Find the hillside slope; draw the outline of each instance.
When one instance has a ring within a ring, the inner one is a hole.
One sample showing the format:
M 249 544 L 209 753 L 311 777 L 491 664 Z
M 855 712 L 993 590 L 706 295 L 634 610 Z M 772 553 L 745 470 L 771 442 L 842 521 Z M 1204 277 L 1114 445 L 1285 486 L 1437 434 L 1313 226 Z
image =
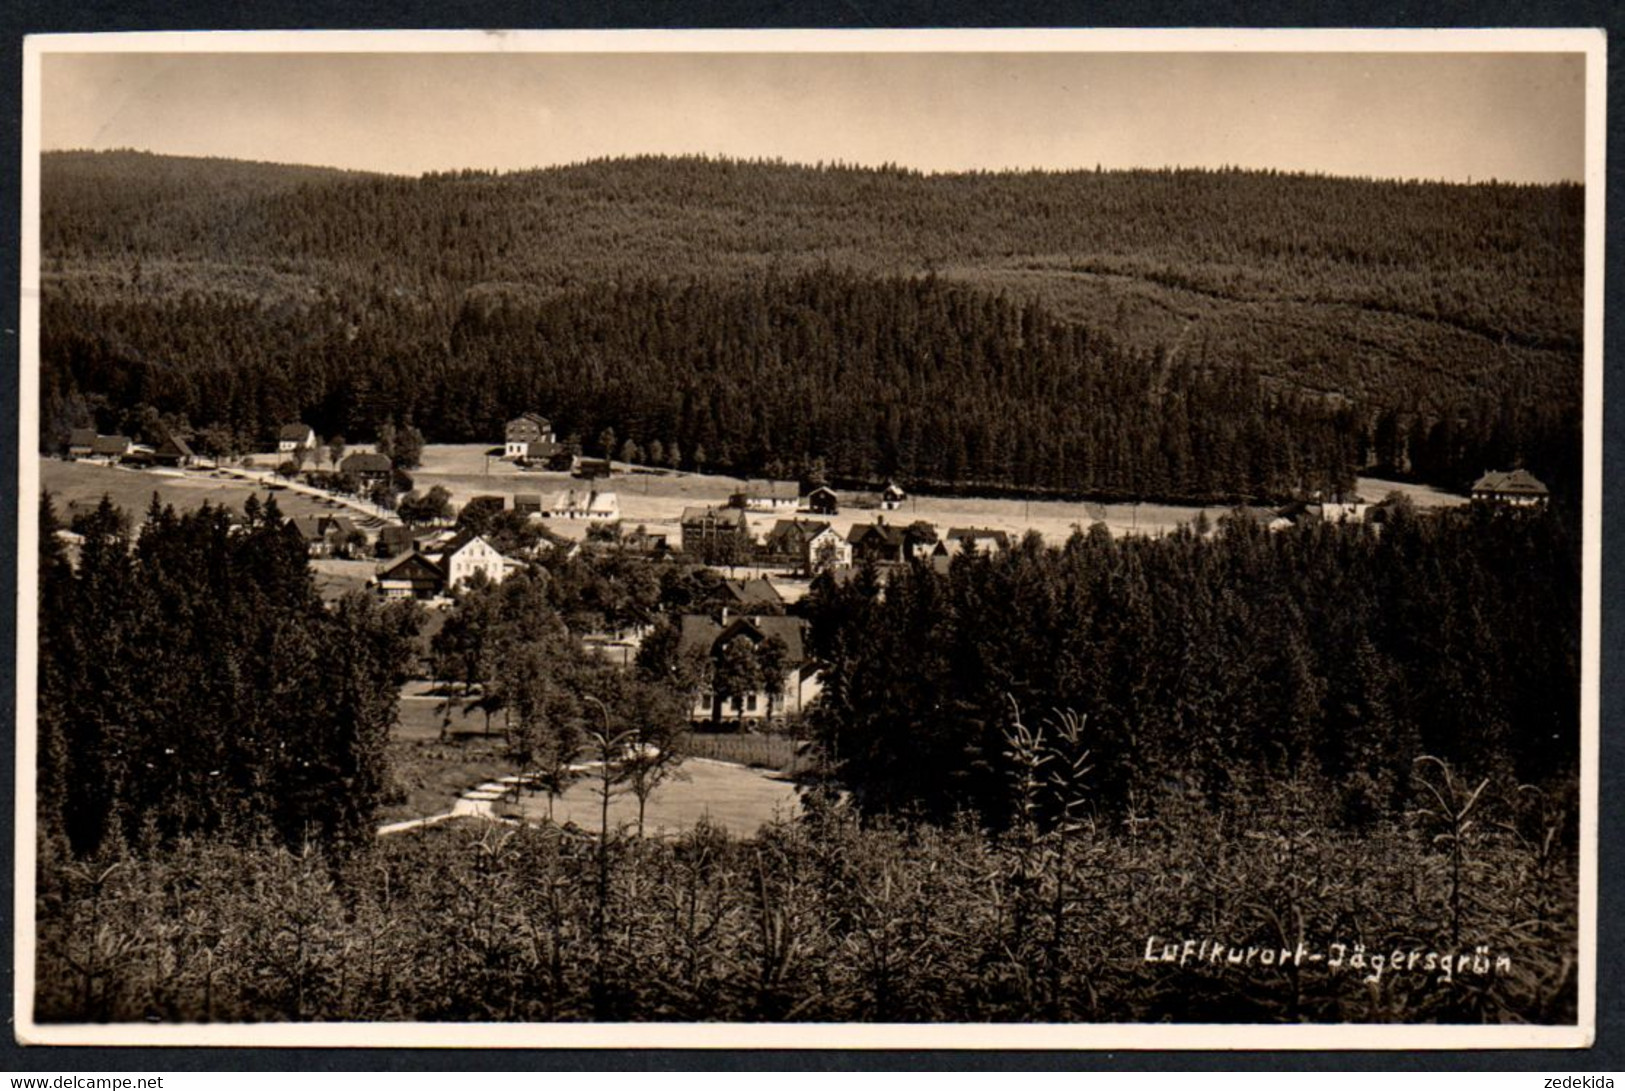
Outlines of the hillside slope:
M 1499 429 L 1501 457 L 1532 456 L 1532 414 L 1572 414 L 1579 405 L 1583 194 L 1579 187 L 1410 184 L 1228 171 L 1021 173 L 947 175 L 685 159 L 625 159 L 508 175 L 469 173 L 412 179 L 124 153 L 46 155 L 42 233 L 48 312 L 115 353 L 161 368 L 189 347 L 132 336 L 146 310 L 205 300 L 367 340 L 382 320 L 447 344 L 462 319 L 491 311 L 538 313 L 554 300 L 607 284 L 757 283 L 765 276 L 831 269 L 867 277 L 932 275 L 1101 332 L 1128 349 L 1205 369 L 1241 369 L 1259 375 L 1263 391 L 1320 397 L 1331 409 L 1352 404 L 1365 429 L 1389 412 L 1387 459 L 1403 470 L 1439 423 L 1485 440 Z M 596 434 L 600 421 L 579 420 L 583 435 Z M 324 393 L 293 408 L 316 411 Z M 330 426 L 369 427 L 367 418 Z

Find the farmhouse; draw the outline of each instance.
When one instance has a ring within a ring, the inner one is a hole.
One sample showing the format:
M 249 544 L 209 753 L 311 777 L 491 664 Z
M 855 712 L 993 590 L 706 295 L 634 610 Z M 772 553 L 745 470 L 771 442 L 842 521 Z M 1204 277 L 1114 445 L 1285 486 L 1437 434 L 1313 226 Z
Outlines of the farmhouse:
M 743 616 L 720 621 L 706 615 L 683 615 L 680 625 L 680 651 L 707 655 L 720 667 L 735 640 L 743 640 L 757 653 L 768 640 L 775 637 L 783 644 L 783 675 L 775 683 L 767 682 L 753 691 L 722 700 L 713 689 L 700 692 L 689 712 L 693 720 L 721 720 L 724 716 L 745 720 L 761 720 L 776 715 L 802 714 L 822 689 L 817 667 L 806 658 L 804 639 L 807 623 L 804 619 L 773 616 Z
M 731 505 L 748 511 L 771 512 L 794 512 L 799 504 L 799 485 L 793 481 L 757 479 L 748 479 L 742 488 L 734 492 L 729 500 Z
M 347 456 L 340 464 L 341 473 L 352 475 L 359 483 L 363 492 L 367 492 L 381 484 L 388 484 L 393 474 L 393 464 L 388 456 L 375 453 L 357 453 Z
M 129 438 L 121 435 L 104 436 L 99 434 L 94 440 L 92 446 L 92 457 L 104 460 L 110 464 L 118 461 L 133 452 L 134 444 Z
M 837 494 L 833 489 L 826 486 L 819 486 L 808 493 L 805 500 L 805 507 L 811 514 L 830 515 L 836 515 L 839 511 L 839 504 Z
M 70 459 L 78 459 L 91 457 L 94 451 L 97 434 L 93 429 L 77 428 L 70 431 L 67 453 Z
M 164 440 L 155 450 L 153 457 L 156 464 L 181 468 L 189 467 L 196 457 L 187 442 L 172 433 L 166 433 Z
M 445 572 L 436 560 L 427 554 L 412 551 L 394 563 L 381 568 L 375 577 L 381 595 L 387 599 L 408 598 L 422 600 L 434 599 L 443 594 L 446 586 Z
M 312 450 L 316 445 L 316 436 L 313 429 L 303 423 L 290 423 L 282 426 L 278 433 L 278 444 L 277 449 L 279 453 L 291 453 L 302 450 Z
M 888 481 L 880 495 L 880 502 L 882 510 L 895 510 L 901 507 L 903 503 L 907 498 L 905 492 L 894 481 Z
M 518 460 L 531 457 L 530 444 L 543 444 L 550 448 L 557 442 L 550 420 L 536 413 L 527 412 L 507 422 L 505 426 L 505 458 Z M 550 449 L 542 457 L 549 457 L 552 453 Z
M 1515 469 L 1510 471 L 1497 471 L 1487 472 L 1474 483 L 1470 492 L 1472 500 L 1477 503 L 1517 507 L 1542 507 L 1549 501 L 1549 491 L 1545 485 L 1526 470 Z
M 722 509 L 710 507 L 688 507 L 683 510 L 681 517 L 681 545 L 684 550 L 690 552 L 698 550 L 707 544 L 730 541 L 745 545 L 750 541 L 749 526 L 743 511 L 738 509 Z
M 619 518 L 618 496 L 613 492 L 581 491 L 571 489 L 557 494 L 549 504 L 546 514 L 552 518 L 571 520 L 582 519 L 596 521 L 610 521 Z

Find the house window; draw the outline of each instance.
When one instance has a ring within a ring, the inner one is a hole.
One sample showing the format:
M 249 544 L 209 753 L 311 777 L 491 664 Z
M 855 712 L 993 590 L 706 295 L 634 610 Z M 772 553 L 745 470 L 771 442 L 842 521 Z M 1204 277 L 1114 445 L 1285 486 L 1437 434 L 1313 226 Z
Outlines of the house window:
M 754 712 L 758 710 L 758 695 L 753 692 L 748 695 L 746 701 L 746 710 L 750 712 Z

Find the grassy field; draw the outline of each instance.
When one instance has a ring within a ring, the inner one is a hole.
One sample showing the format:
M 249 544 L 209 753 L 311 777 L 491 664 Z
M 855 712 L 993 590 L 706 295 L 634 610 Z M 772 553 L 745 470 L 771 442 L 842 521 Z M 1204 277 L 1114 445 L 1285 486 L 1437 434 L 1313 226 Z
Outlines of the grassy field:
M 95 507 L 104 495 L 137 519 L 146 512 L 155 491 L 163 503 L 174 506 L 178 511 L 196 509 L 206 502 L 241 510 L 249 496 L 256 496 L 262 503 L 273 496 L 285 516 L 304 516 L 333 513 L 333 508 L 316 499 L 290 490 L 267 491 L 235 479 L 215 476 L 209 471 L 144 470 L 43 458 L 39 462 L 41 487 L 52 494 L 60 518 L 67 523 L 75 510 Z
M 645 815 L 645 833 L 676 833 L 691 827 L 703 817 L 737 836 L 752 836 L 761 825 L 778 817 L 793 817 L 800 805 L 794 784 L 785 778 L 735 764 L 692 758 L 682 765 L 678 778 L 661 785 L 651 795 Z M 590 831 L 599 829 L 601 798 L 591 777 L 578 782 L 552 803 L 552 818 L 559 823 L 572 822 Z M 500 812 L 532 819 L 544 819 L 550 814 L 547 795 L 526 793 L 516 804 L 506 804 Z M 611 826 L 636 825 L 638 801 L 628 792 L 611 797 L 609 816 Z

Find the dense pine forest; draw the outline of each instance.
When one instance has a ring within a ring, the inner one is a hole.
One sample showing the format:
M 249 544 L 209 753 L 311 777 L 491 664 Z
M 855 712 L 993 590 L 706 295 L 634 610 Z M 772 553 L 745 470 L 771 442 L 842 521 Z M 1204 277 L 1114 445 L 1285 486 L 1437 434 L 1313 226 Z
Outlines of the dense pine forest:
M 806 726 L 819 741 L 820 773 L 804 785 L 804 812 L 742 841 L 702 822 L 678 838 L 645 837 L 633 827 L 450 825 L 368 837 L 389 771 L 380 743 L 413 614 L 346 599 L 330 610 L 309 606 L 307 561 L 259 512 L 245 533 L 225 535 L 218 512 L 148 512 L 133 555 L 118 512 L 87 512 L 79 568 L 45 548 L 37 1015 L 43 1020 L 936 1020 L 1565 1022 L 1576 1016 L 1578 555 L 1556 511 L 1412 514 L 1399 504 L 1383 527 L 1328 525 L 1268 533 L 1227 518 L 1211 534 L 1116 540 L 1094 531 L 1052 548 L 1030 539 L 1006 555 L 957 557 L 944 575 L 918 562 L 878 591 L 872 572 L 819 586 L 808 608 L 828 687 Z M 514 712 L 514 767 L 648 705 L 607 699 L 607 722 L 583 695 L 614 674 L 560 650 L 574 614 L 617 585 L 662 602 L 688 579 L 659 563 L 612 552 L 470 594 L 436 651 L 491 647 Z M 1167 964 L 1150 957 L 1190 937 L 1271 953 L 1271 962 Z M 684 685 L 640 660 L 634 688 Z M 1325 961 L 1278 961 L 1302 944 Z
M 430 441 L 494 441 L 506 416 L 538 407 L 591 448 L 606 432 L 686 468 L 793 474 L 819 461 L 855 481 L 887 477 L 1088 494 L 1200 499 L 1272 498 L 1341 487 L 1367 465 L 1457 488 L 1485 468 L 1524 462 L 1563 494 L 1577 483 L 1582 196 L 1580 188 L 1392 183 L 1228 171 L 1017 173 L 926 176 L 899 170 L 636 158 L 510 175 L 469 173 L 408 179 L 127 153 L 46 155 L 43 176 L 42 439 L 51 448 L 75 425 L 126 427 L 164 415 L 185 427 L 225 427 L 252 443 L 289 418 L 362 441 L 387 420 L 416 422 Z

